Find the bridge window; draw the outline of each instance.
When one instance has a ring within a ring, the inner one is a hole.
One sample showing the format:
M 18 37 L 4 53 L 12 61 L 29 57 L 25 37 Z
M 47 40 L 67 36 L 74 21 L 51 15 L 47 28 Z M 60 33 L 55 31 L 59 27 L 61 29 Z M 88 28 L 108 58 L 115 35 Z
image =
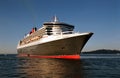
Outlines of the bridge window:
M 47 27 L 46 30 L 46 34 L 48 35 L 52 35 L 53 33 L 52 32 L 52 28 L 51 27 Z

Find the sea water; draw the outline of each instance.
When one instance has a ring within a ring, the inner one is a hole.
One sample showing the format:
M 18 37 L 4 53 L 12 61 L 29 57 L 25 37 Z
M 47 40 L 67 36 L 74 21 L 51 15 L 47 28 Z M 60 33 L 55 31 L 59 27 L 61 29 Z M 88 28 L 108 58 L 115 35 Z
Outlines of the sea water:
M 51 59 L 33 58 L 18 58 L 17 55 L 13 54 L 10 54 L 6 55 L 0 55 L 0 78 L 120 78 L 120 55 L 106 54 L 100 55 L 102 54 L 83 54 L 81 55 L 81 59 L 77 60 L 63 59 Z

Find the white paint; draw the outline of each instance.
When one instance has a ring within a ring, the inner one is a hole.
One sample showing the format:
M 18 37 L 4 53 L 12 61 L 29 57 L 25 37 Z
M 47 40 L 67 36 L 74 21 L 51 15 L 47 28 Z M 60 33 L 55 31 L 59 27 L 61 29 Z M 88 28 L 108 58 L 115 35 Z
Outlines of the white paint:
M 39 39 L 41 40 L 36 41 L 23 45 L 19 46 L 18 44 L 17 50 L 18 49 L 31 46 L 45 43 L 57 40 L 68 38 L 77 36 L 88 35 L 90 33 L 73 33 L 75 34 L 70 34 L 58 35 L 44 36 L 42 37 L 44 38 Z

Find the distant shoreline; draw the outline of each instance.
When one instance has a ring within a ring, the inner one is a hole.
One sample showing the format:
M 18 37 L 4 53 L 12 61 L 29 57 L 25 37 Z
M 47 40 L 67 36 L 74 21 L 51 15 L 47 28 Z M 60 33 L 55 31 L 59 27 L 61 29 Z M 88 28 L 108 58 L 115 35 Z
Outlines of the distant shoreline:
M 120 50 L 111 50 L 105 49 L 101 49 L 99 50 L 89 51 L 85 51 L 80 54 L 120 54 Z

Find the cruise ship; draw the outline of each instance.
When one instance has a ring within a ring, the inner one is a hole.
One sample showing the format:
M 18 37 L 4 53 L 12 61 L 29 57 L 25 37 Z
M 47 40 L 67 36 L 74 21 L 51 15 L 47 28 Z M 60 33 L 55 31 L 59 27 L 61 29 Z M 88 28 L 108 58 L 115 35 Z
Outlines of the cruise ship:
M 29 32 L 24 38 L 19 41 L 17 48 L 18 56 L 34 57 L 41 58 L 56 58 L 79 59 L 80 57 L 81 50 L 82 50 L 86 43 L 90 38 L 93 34 L 92 32 L 81 33 L 75 32 L 74 31 L 74 26 L 63 22 L 59 22 L 57 17 L 55 16 L 53 20 L 54 21 L 48 22 L 44 22 L 42 27 L 38 29 L 35 26 L 32 30 L 31 28 L 30 34 Z

